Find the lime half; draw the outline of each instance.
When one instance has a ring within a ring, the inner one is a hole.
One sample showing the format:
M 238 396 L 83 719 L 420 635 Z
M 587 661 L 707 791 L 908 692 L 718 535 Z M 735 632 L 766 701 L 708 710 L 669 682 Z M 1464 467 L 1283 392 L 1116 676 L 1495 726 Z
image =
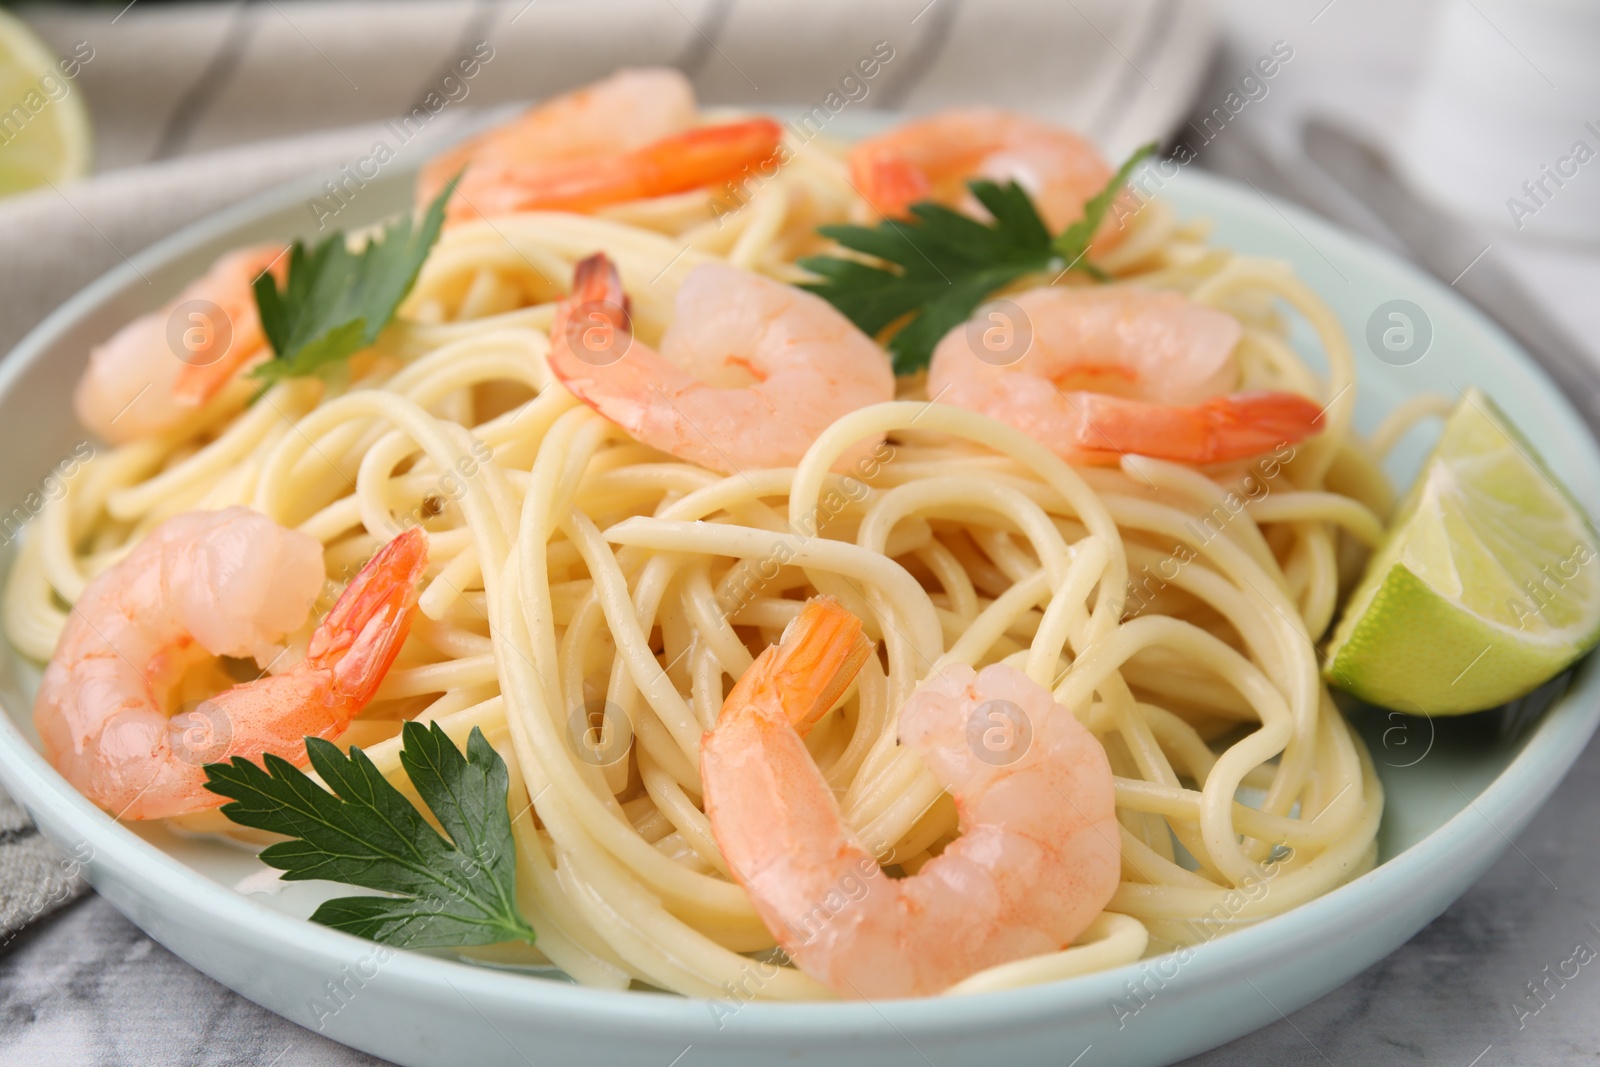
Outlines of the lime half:
M 91 152 L 90 126 L 79 88 L 62 71 L 50 50 L 19 19 L 0 9 L 0 196 L 82 176 L 88 169 Z
M 1387 539 L 1374 555 L 1331 640 L 1324 674 L 1330 682 L 1371 703 L 1412 713 L 1455 714 L 1491 708 L 1537 687 L 1587 651 L 1600 637 L 1600 538 L 1581 507 L 1486 395 L 1470 389 L 1449 417 L 1438 445 L 1399 510 Z

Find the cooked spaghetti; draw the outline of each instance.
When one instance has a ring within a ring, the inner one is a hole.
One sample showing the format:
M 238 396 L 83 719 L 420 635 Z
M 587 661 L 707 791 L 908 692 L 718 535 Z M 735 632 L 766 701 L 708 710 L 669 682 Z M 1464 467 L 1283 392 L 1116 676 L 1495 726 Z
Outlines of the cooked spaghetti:
M 436 721 L 460 744 L 480 726 L 510 767 L 521 904 L 539 943 L 481 950 L 501 963 L 551 964 L 586 985 L 795 1000 L 832 994 L 774 950 L 777 941 L 725 859 L 705 810 L 700 746 L 734 684 L 819 594 L 859 617 L 874 651 L 804 740 L 855 839 L 895 878 L 913 877 L 957 839 L 957 804 L 897 733 L 899 713 L 923 683 L 956 665 L 1008 664 L 1051 692 L 1102 745 L 1113 775 L 1121 883 L 1076 942 L 965 977 L 951 991 L 991 990 L 1108 968 L 1292 909 L 1372 867 L 1383 796 L 1369 756 L 1320 681 L 1315 649 L 1392 503 L 1373 448 L 1350 431 L 1355 389 L 1351 352 L 1334 314 L 1283 265 L 1207 245 L 1205 227 L 1155 198 L 1121 214 L 1119 239 L 1094 253 L 1108 289 L 1171 293 L 1237 321 L 1237 389 L 1297 393 L 1318 411 L 1314 436 L 1201 466 L 1113 452 L 1074 461 L 1005 421 L 931 398 L 924 375 L 898 378 L 893 398 L 832 419 L 791 466 L 691 462 L 638 440 L 565 387 L 551 369 L 552 327 L 578 262 L 603 252 L 629 299 L 635 343 L 655 345 L 675 318 L 674 298 L 698 266 L 722 263 L 789 284 L 809 277 L 795 260 L 831 248 L 818 225 L 872 218 L 840 145 L 790 134 L 784 164 L 759 180 L 560 210 L 533 209 L 455 221 L 439 239 L 393 325 L 338 373 L 280 381 L 252 404 L 256 383 L 238 376 L 181 418 L 100 454 L 28 532 L 5 595 L 5 631 L 23 653 L 48 660 L 84 587 L 173 515 L 244 505 L 322 545 L 327 605 L 365 560 L 407 528 L 426 531 L 428 561 L 414 627 L 374 695 L 335 740 L 358 745 L 404 789 L 397 734 L 404 720 Z M 168 710 L 232 682 L 213 663 L 168 694 Z M 251 840 L 214 810 L 174 818 L 176 827 Z M 1308 323 L 1319 344 L 1317 371 L 1289 345 L 1286 313 Z M 1027 278 L 1009 288 L 1088 286 L 1075 274 Z M 303 658 L 310 622 L 281 642 L 282 663 Z

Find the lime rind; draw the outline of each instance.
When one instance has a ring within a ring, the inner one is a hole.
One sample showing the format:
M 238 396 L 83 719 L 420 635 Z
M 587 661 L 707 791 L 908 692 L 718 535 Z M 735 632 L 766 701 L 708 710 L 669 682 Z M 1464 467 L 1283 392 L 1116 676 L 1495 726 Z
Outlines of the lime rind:
M 1488 398 L 1474 389 L 1464 394 L 1415 485 L 1400 506 L 1388 539 L 1376 552 L 1330 642 L 1325 675 L 1330 682 L 1370 702 L 1413 713 L 1456 714 L 1493 707 L 1533 689 L 1585 653 L 1600 637 L 1600 538 L 1579 504 Z
M 1395 564 L 1378 584 L 1370 611 L 1360 616 L 1329 661 L 1325 674 L 1330 682 L 1370 703 L 1414 714 L 1458 714 L 1495 707 L 1538 686 L 1575 660 L 1585 649 L 1539 643 L 1508 642 L 1505 628 L 1485 622 L 1439 595 L 1402 564 Z

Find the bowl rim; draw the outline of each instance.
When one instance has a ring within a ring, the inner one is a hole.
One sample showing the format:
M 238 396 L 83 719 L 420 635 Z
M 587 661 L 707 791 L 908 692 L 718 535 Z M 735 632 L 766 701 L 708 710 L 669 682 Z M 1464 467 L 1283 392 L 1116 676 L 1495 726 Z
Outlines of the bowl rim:
M 1191 948 L 1183 970 L 1191 982 L 1228 981 L 1316 946 L 1332 930 L 1348 929 L 1401 894 L 1424 893 L 1439 869 L 1486 863 L 1512 843 L 1511 837 L 1553 792 L 1600 723 L 1600 670 L 1585 662 L 1564 694 L 1540 716 L 1513 759 L 1451 818 L 1415 844 L 1355 879 L 1293 909 Z M 253 929 L 264 952 L 314 960 L 331 974 L 372 949 L 373 943 L 275 911 L 192 869 L 100 811 L 51 768 L 7 714 L 0 714 L 0 782 L 57 841 L 65 830 L 94 849 L 89 872 L 104 864 L 142 895 L 201 912 L 212 922 Z M 736 1019 L 726 1029 L 772 1037 L 808 1037 L 822 1028 L 866 1036 L 970 1034 L 974 1026 L 1020 1024 L 1115 1001 L 1152 961 L 1144 960 L 1085 975 L 990 993 L 871 1002 L 823 1001 L 788 1003 L 737 1000 Z M 711 1007 L 724 1001 L 650 991 L 609 991 L 410 952 L 396 952 L 383 971 L 399 997 L 437 994 L 447 986 L 470 1001 L 545 1010 L 580 1024 L 598 1024 L 635 1035 L 711 1042 L 725 1029 Z M 1588 430 L 1532 359 L 1474 306 L 1415 267 L 1291 204 L 1273 200 L 1187 167 L 1184 185 L 1197 197 L 1255 216 L 1268 208 L 1321 247 L 1372 262 L 1409 287 L 1443 303 L 1532 373 L 1530 385 L 1584 441 L 1580 463 L 1600 473 L 1600 452 Z M 257 194 L 157 241 L 85 287 L 45 318 L 0 363 L 0 395 L 6 395 L 56 341 L 87 313 L 139 276 L 317 194 L 319 182 L 306 178 Z M 398 170 L 377 181 L 409 181 L 410 172 Z

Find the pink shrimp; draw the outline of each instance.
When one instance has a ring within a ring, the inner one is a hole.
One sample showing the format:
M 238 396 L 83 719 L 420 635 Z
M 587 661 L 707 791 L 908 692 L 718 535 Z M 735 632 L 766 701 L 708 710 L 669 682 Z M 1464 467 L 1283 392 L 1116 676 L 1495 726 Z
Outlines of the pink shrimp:
M 203 764 L 270 753 L 303 765 L 307 760 L 304 737 L 335 737 L 372 697 L 407 635 L 428 550 L 425 533 L 414 527 L 382 548 L 355 577 L 311 637 L 305 659 L 284 671 L 234 686 L 174 716 L 168 712 L 189 673 L 215 656 L 267 658 L 283 636 L 301 625 L 325 580 L 319 543 L 248 508 L 179 515 L 156 528 L 121 561 L 91 581 L 73 609 L 41 684 L 33 712 L 46 754 L 58 771 L 91 800 L 120 819 L 160 818 L 205 810 L 224 801 L 204 788 Z
M 793 466 L 827 426 L 853 410 L 894 398 L 894 377 L 883 351 L 828 303 L 809 293 L 725 264 L 701 264 L 690 273 L 677 294 L 675 318 L 656 353 L 628 334 L 627 302 L 616 267 L 601 253 L 577 264 L 572 295 L 559 306 L 551 331 L 550 368 L 572 393 L 639 441 L 705 467 L 722 471 Z M 877 442 L 861 442 L 839 461 L 845 465 Z
M 962 835 L 911 877 L 891 880 L 845 826 L 839 807 L 801 738 L 841 695 L 871 650 L 858 620 L 828 598 L 813 598 L 777 646 L 769 647 L 733 688 L 700 751 L 706 810 L 718 845 L 769 930 L 801 969 L 846 998 L 904 997 L 937 993 L 982 969 L 1064 948 L 1102 911 L 1120 880 L 1120 844 L 1110 763 L 1099 742 L 1042 688 L 1011 667 L 951 667 L 923 683 L 899 713 L 899 741 L 917 753 L 956 800 Z M 993 745 L 990 731 L 1007 739 Z
M 693 88 L 679 71 L 665 69 L 623 70 L 597 83 L 545 101 L 523 115 L 435 158 L 422 170 L 417 187 L 418 205 L 428 203 L 451 177 L 466 170 L 446 210 L 451 222 L 537 210 L 584 213 L 615 203 L 667 195 L 727 182 L 774 156 L 782 139 L 782 127 L 766 118 L 698 128 Z
M 897 126 L 886 133 L 857 142 L 849 155 L 853 182 L 867 202 L 886 217 L 904 217 L 911 203 L 931 199 L 977 213 L 983 210 L 965 189 L 967 180 L 980 177 L 999 182 L 1015 180 L 1029 193 L 1052 232 L 1058 232 L 1083 215 L 1084 203 L 1107 185 L 1114 172 L 1091 143 L 1069 129 L 1002 109 L 973 107 L 950 109 Z M 1109 225 L 1101 230 L 1099 245 L 1110 244 L 1118 231 Z
M 254 279 L 270 268 L 280 282 L 288 266 L 282 244 L 254 246 L 225 254 L 207 272 L 159 310 L 135 319 L 91 352 L 88 366 L 73 396 L 79 422 L 111 444 L 120 444 L 150 436 L 180 423 L 213 396 L 266 346 L 253 293 Z
M 988 415 L 1024 431 L 1069 461 L 1116 464 L 1122 454 L 1136 454 L 1200 465 L 1250 457 L 1318 433 L 1321 408 L 1307 397 L 1285 392 L 1235 392 L 1239 373 L 1234 351 L 1242 331 L 1233 316 L 1193 302 L 1179 294 L 1128 287 L 1042 287 L 1018 295 L 992 311 L 1002 344 L 990 345 L 985 313 L 946 335 L 933 353 L 928 382 L 929 396 Z

